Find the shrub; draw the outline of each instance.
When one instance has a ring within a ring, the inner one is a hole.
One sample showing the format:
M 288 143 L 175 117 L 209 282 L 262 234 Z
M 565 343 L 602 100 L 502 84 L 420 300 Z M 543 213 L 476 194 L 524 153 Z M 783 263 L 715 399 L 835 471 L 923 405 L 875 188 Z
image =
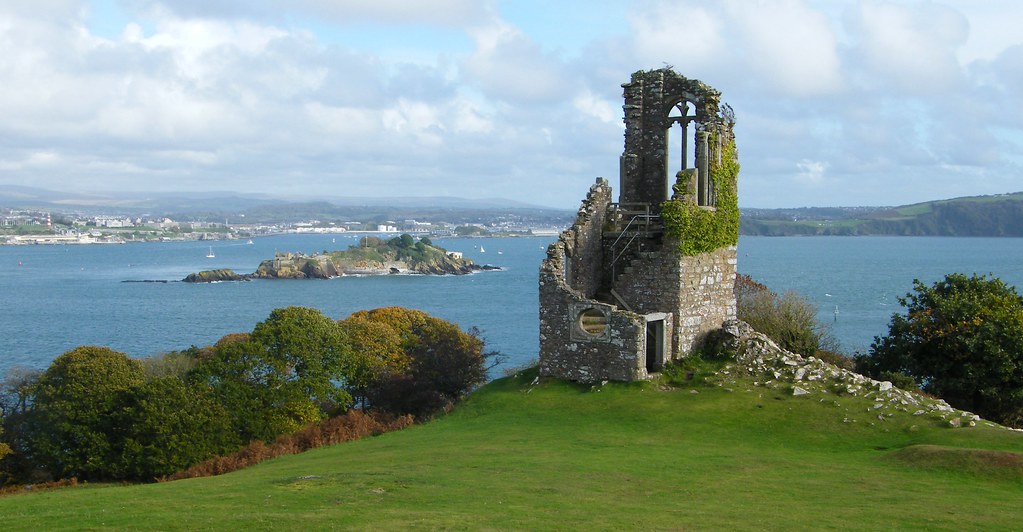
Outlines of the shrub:
M 953 273 L 929 286 L 915 279 L 913 291 L 898 299 L 906 314 L 892 314 L 888 335 L 875 338 L 868 355 L 857 356 L 856 363 L 860 371 L 872 376 L 903 374 L 908 376 L 927 393 L 937 395 L 958 408 L 970 410 L 990 419 L 1008 424 L 1019 423 L 1023 415 L 1023 298 L 997 278 Z
M 114 477 L 108 467 L 115 457 L 111 434 L 115 428 L 111 418 L 121 394 L 140 386 L 144 381 L 144 373 L 140 362 L 128 358 L 125 354 L 101 347 L 83 346 L 67 352 L 57 358 L 42 375 L 33 389 L 30 409 L 26 412 L 25 439 L 26 448 L 21 449 L 34 465 L 56 478 L 75 476 L 80 479 L 109 478 Z
M 213 458 L 161 479 L 162 480 L 174 480 L 223 474 L 250 466 L 265 460 L 289 454 L 295 454 L 326 445 L 331 445 L 409 427 L 413 421 L 411 416 L 389 416 L 385 414 L 366 413 L 358 410 L 353 410 L 346 413 L 315 424 L 311 424 L 292 434 L 280 436 L 271 445 L 259 440 L 254 441 L 239 451 L 230 455 Z
M 146 376 L 150 379 L 171 376 L 181 378 L 186 376 L 198 364 L 198 348 L 193 347 L 188 350 L 182 351 L 172 351 L 140 359 Z
M 388 359 L 399 362 L 400 366 L 389 364 L 367 388 L 370 406 L 396 413 L 410 413 L 421 416 L 434 411 L 458 400 L 486 380 L 488 370 L 502 358 L 498 353 L 484 351 L 484 343 L 477 330 L 461 331 L 457 325 L 429 315 L 421 311 L 397 307 L 386 307 L 369 311 L 359 311 L 344 321 L 354 323 L 366 321 L 387 325 L 395 335 L 385 342 L 386 352 L 394 351 L 396 340 L 405 357 L 388 355 Z M 363 349 L 356 346 L 354 351 L 358 352 Z
M 113 446 L 117 455 L 107 466 L 116 478 L 150 480 L 175 472 L 212 457 L 237 449 L 241 442 L 232 428 L 228 414 L 222 405 L 198 388 L 188 386 L 178 378 L 169 376 L 153 379 L 123 395 L 113 414 Z
M 747 276 L 738 275 L 736 280 L 737 318 L 749 324 L 757 331 L 774 340 L 780 347 L 795 353 L 808 356 L 812 355 L 830 361 L 841 362 L 837 364 L 847 368 L 849 363 L 844 356 L 838 353 L 837 344 L 826 325 L 817 321 L 817 308 L 804 297 L 790 291 L 779 296 L 765 286 L 754 281 Z

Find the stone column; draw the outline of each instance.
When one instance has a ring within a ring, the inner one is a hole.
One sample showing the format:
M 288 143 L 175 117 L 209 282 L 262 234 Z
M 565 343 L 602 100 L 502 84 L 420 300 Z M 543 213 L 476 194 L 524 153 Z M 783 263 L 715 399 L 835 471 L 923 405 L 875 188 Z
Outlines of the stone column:
M 708 186 L 709 178 L 709 157 L 708 134 L 701 125 L 698 130 L 697 134 L 698 140 L 696 152 L 696 163 L 698 170 L 698 178 L 699 182 L 698 191 L 698 205 L 704 206 L 708 204 L 708 194 L 709 190 Z
M 679 123 L 681 127 L 681 170 L 687 170 L 687 165 L 688 123 L 688 117 L 684 117 Z

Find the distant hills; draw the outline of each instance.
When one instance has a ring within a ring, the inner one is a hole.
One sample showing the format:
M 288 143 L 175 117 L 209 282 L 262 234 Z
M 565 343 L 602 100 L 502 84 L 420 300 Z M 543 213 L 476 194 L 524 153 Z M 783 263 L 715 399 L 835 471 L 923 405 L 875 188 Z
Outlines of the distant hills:
M 187 220 L 229 220 L 253 223 L 291 223 L 310 220 L 378 222 L 413 219 L 425 221 L 440 220 L 456 223 L 470 223 L 504 221 L 528 221 L 536 225 L 567 226 L 574 218 L 575 210 L 545 207 L 504 199 L 471 199 L 452 197 L 328 197 L 310 198 L 299 193 L 286 197 L 234 192 L 116 193 L 83 194 L 0 184 L 0 207 L 112 214 L 158 215 Z M 814 207 L 771 209 L 746 208 L 741 210 L 740 233 L 744 235 L 780 236 L 820 235 L 829 236 L 878 235 L 922 236 L 994 236 L 1023 237 L 1023 191 L 1009 194 L 965 197 L 894 207 Z
M 1006 194 L 966 197 L 920 203 L 896 207 L 856 207 L 777 209 L 742 209 L 740 222 L 740 233 L 744 235 L 779 236 L 828 235 L 967 236 L 990 236 L 1023 237 L 1023 192 Z
M 233 220 L 240 218 L 252 223 L 298 222 L 312 219 L 374 221 L 413 219 L 428 220 L 443 220 L 458 223 L 500 219 L 504 217 L 526 218 L 537 223 L 570 224 L 575 210 L 552 208 L 499 198 L 473 199 L 450 197 L 314 197 L 298 193 L 287 197 L 237 192 L 109 193 L 105 192 L 92 194 L 57 191 L 22 186 L 0 185 L 0 207 L 94 213 L 165 216 L 176 219 Z

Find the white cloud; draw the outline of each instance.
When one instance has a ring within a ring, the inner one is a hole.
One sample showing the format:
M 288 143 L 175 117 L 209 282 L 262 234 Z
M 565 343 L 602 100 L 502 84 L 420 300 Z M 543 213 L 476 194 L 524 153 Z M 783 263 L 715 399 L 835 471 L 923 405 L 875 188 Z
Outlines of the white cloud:
M 576 110 L 581 113 L 592 117 L 602 122 L 609 123 L 621 124 L 621 119 L 620 104 L 614 104 L 598 96 L 589 90 L 585 90 L 573 99 L 573 105 Z
M 673 1 L 661 1 L 645 4 L 644 8 L 632 11 L 629 17 L 636 58 L 645 65 L 661 66 L 666 62 L 671 63 L 688 72 L 695 72 L 707 69 L 722 59 L 727 47 L 720 9 L 712 5 L 708 7 L 705 2 L 686 0 L 681 2 Z
M 945 6 L 931 2 L 911 5 L 871 0 L 863 0 L 851 20 L 859 40 L 856 51 L 867 70 L 865 74 L 890 85 L 907 94 L 932 94 L 955 87 L 963 82 L 963 72 L 956 53 L 966 42 L 969 32 L 968 22 L 961 13 Z
M 462 27 L 477 23 L 491 16 L 491 2 L 478 0 L 432 0 L 428 2 L 401 0 L 295 0 L 294 5 L 299 8 L 328 17 L 335 21 L 346 23 L 368 22 L 414 24 L 433 24 Z
M 753 72 L 778 94 L 796 97 L 805 97 L 832 93 L 840 90 L 844 84 L 834 31 L 825 15 L 796 0 L 787 0 L 765 3 L 733 0 L 724 4 L 730 20 L 736 25 L 735 32 L 745 52 L 742 58 L 746 69 Z
M 462 74 L 470 81 L 479 86 L 484 93 L 498 99 L 521 103 L 541 103 L 559 100 L 572 91 L 569 80 L 564 74 L 563 65 L 553 56 L 545 52 L 518 29 L 498 20 L 469 30 L 476 45 L 474 52 L 461 63 Z
M 813 161 L 804 159 L 796 163 L 796 167 L 799 172 L 795 175 L 795 179 L 799 184 L 818 186 L 824 182 L 825 177 L 825 173 L 828 167 L 827 163 L 820 161 Z

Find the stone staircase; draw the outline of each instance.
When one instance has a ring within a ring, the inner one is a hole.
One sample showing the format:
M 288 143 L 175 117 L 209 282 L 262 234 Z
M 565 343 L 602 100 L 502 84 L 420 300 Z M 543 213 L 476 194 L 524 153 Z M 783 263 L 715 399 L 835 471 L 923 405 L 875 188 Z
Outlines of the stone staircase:
M 614 291 L 614 287 L 619 285 L 620 279 L 630 274 L 633 270 L 633 262 L 639 258 L 650 258 L 659 253 L 663 245 L 665 229 L 659 216 L 651 214 L 649 208 L 642 211 L 631 211 L 617 210 L 612 218 L 614 227 L 603 233 L 605 260 L 605 271 L 601 289 L 596 293 L 596 299 L 632 310 Z

